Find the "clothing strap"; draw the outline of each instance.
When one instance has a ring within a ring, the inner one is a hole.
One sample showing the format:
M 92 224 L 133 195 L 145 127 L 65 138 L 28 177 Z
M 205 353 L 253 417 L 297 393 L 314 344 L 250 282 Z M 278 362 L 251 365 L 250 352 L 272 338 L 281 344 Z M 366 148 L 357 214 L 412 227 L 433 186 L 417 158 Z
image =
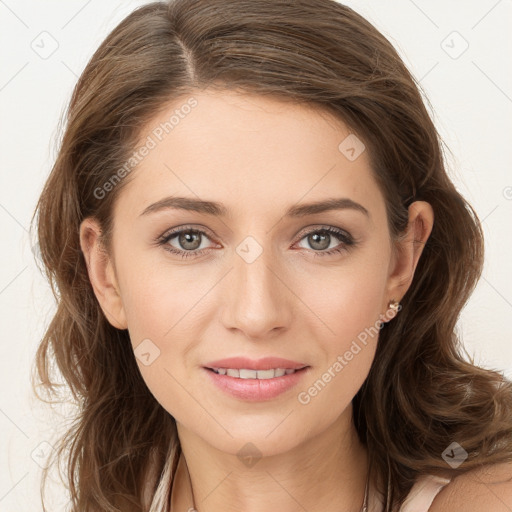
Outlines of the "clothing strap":
M 427 512 L 429 509 L 434 499 L 444 486 L 450 483 L 451 479 L 435 475 L 422 475 L 417 480 L 400 508 L 399 512 Z

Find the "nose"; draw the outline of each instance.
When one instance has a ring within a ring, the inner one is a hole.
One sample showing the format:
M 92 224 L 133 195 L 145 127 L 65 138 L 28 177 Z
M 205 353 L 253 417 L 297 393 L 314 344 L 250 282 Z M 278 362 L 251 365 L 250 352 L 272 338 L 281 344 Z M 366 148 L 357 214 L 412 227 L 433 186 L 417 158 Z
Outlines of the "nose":
M 233 268 L 224 283 L 224 310 L 222 316 L 222 322 L 226 329 L 243 333 L 244 337 L 254 340 L 261 340 L 276 336 L 288 329 L 294 315 L 293 308 L 297 306 L 297 299 L 293 292 L 291 283 L 286 282 L 290 279 L 277 262 L 270 249 L 262 251 L 252 262 L 251 258 L 245 259 L 237 253 L 233 258 Z

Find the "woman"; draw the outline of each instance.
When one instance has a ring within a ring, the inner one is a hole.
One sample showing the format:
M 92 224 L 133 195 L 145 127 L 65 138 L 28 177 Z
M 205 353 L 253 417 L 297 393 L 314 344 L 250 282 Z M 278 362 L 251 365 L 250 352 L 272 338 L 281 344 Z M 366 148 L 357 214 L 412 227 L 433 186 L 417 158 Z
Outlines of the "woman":
M 232 510 L 385 511 L 504 510 L 511 506 L 512 386 L 501 374 L 473 366 L 464 359 L 454 330 L 457 318 L 481 274 L 484 241 L 476 213 L 453 186 L 444 168 L 440 140 L 414 81 L 390 43 L 367 20 L 333 0 L 271 1 L 181 0 L 143 5 L 118 25 L 95 53 L 76 85 L 59 154 L 37 206 L 39 243 L 46 270 L 59 307 L 37 353 L 38 379 L 53 393 L 49 363 L 54 359 L 81 409 L 75 423 L 61 443 L 59 457 L 68 448 L 68 476 L 73 510 L 228 511 Z

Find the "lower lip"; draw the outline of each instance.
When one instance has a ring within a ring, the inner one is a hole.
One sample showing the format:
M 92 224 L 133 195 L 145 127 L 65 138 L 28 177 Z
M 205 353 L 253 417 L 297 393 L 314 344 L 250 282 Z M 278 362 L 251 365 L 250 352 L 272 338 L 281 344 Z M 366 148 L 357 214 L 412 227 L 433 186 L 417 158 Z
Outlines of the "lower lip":
M 291 374 L 276 377 L 269 379 L 243 379 L 215 373 L 213 370 L 203 367 L 210 377 L 215 385 L 225 392 L 237 398 L 249 401 L 262 401 L 274 398 L 296 386 L 303 377 L 309 367 L 306 367 Z

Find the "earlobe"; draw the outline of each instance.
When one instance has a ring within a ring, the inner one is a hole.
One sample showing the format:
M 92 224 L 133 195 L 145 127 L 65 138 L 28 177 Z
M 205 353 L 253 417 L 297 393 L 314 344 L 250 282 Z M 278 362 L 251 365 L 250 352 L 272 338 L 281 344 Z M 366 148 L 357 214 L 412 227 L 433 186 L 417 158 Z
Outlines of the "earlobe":
M 81 223 L 80 230 L 80 244 L 86 263 L 90 282 L 100 306 L 109 322 L 115 327 L 119 329 L 127 329 L 126 317 L 112 260 L 105 249 L 100 240 L 101 230 L 99 224 L 95 219 L 87 218 Z
M 406 232 L 403 238 L 397 243 L 388 281 L 388 296 L 398 300 L 405 295 L 412 282 L 416 268 L 425 245 L 432 231 L 434 219 L 434 215 L 433 210 L 430 204 L 424 201 L 416 201 L 409 206 L 409 220 Z

